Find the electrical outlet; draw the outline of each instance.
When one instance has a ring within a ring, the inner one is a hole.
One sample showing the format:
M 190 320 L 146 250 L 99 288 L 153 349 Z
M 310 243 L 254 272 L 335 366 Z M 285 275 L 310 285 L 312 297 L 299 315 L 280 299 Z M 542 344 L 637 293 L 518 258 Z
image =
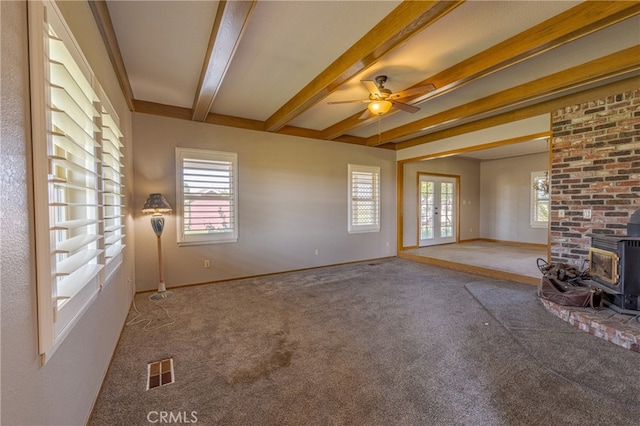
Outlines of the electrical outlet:
M 210 268 L 211 264 L 210 266 L 210 261 L 209 259 L 205 259 L 204 262 L 204 268 Z
M 583 212 L 583 217 L 586 219 L 591 219 L 592 215 L 592 210 L 590 209 L 584 209 Z
M 559 211 L 558 209 L 558 217 L 563 218 L 565 217 L 565 211 L 564 209 L 560 209 Z
M 315 255 L 319 255 L 319 249 L 315 249 Z

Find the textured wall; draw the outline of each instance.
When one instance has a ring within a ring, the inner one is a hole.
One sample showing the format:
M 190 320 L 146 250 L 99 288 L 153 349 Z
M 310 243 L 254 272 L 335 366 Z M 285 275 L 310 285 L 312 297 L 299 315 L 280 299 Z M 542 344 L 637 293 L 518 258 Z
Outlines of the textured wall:
M 632 212 L 640 207 L 640 89 L 565 107 L 553 113 L 553 165 L 551 175 L 552 220 L 551 227 L 551 260 L 579 264 L 587 257 L 590 244 L 589 234 L 622 235 L 626 234 L 626 225 Z M 585 217 L 585 210 L 591 210 L 591 218 Z
M 27 61 L 26 36 L 26 7 L 24 3 L 14 2 L 0 2 L 1 29 L 1 67 L 0 90 L 2 95 L 0 121 L 0 227 L 0 254 L 1 326 L 2 342 L 1 346 L 2 370 L 2 424 L 9 424 L 8 420 L 17 418 L 19 407 L 11 405 L 12 400 L 29 400 L 33 392 L 27 387 L 14 385 L 15 372 L 22 374 L 26 371 L 37 372 L 39 362 L 37 340 L 35 275 L 32 271 L 34 252 L 31 242 L 31 226 L 33 215 L 30 211 L 28 184 L 29 140 L 29 127 L 28 80 L 25 73 Z

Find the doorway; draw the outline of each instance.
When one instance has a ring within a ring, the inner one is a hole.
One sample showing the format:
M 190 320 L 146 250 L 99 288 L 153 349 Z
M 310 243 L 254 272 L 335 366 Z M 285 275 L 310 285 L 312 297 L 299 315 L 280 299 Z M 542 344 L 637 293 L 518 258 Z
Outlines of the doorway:
M 419 173 L 418 192 L 418 219 L 419 247 L 453 243 L 457 242 L 457 207 L 459 180 L 459 176 L 440 175 Z

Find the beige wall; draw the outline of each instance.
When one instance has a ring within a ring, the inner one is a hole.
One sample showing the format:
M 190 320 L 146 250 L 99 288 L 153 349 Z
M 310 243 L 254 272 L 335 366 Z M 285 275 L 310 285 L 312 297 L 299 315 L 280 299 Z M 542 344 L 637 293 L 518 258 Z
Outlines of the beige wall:
M 86 422 L 114 350 L 131 302 L 132 289 L 127 279 L 134 276 L 133 263 L 134 243 L 132 221 L 128 219 L 128 224 L 124 264 L 115 278 L 101 293 L 44 367 L 38 354 L 36 290 L 34 259 L 32 188 L 30 180 L 29 81 L 28 77 L 27 6 L 23 1 L 1 1 L 0 5 L 1 27 L 1 85 L 2 103 L 0 148 L 1 198 L 0 247 L 1 263 L 1 387 L 2 409 L 0 423 L 8 425 L 80 425 Z M 130 153 L 131 118 L 114 76 L 104 59 L 106 55 L 86 2 L 71 2 L 63 5 L 63 12 L 121 118 L 123 131 L 128 136 L 126 148 Z M 125 175 L 131 176 L 131 161 L 125 166 Z M 127 180 L 127 188 L 131 190 L 131 180 Z
M 164 277 L 168 287 L 285 271 L 396 255 L 396 230 L 395 211 L 395 155 L 392 151 L 219 126 L 144 114 L 135 113 L 133 125 L 135 142 L 134 153 L 134 179 L 136 183 L 134 210 L 136 225 L 136 283 L 138 291 L 157 289 L 158 275 L 155 236 L 152 231 L 148 217 L 141 214 L 140 210 L 150 192 L 162 192 L 175 209 L 176 203 L 175 146 L 238 152 L 239 182 L 239 241 L 232 243 L 177 247 L 175 214 L 167 216 L 163 235 Z M 348 164 L 380 166 L 381 172 L 381 231 L 376 233 L 347 234 L 347 168 Z M 211 260 L 211 269 L 204 268 L 204 259 Z
M 548 228 L 533 228 L 530 223 L 531 201 L 531 173 L 535 171 L 544 171 L 549 169 L 549 153 L 543 153 L 482 162 L 480 178 L 481 197 L 480 204 L 480 237 L 495 240 L 542 244 L 548 244 Z
M 419 172 L 440 174 L 460 176 L 459 210 L 459 240 L 465 240 L 477 238 L 479 234 L 479 181 L 480 169 L 478 161 L 467 159 L 450 157 L 418 162 L 405 163 L 403 173 L 403 215 L 404 219 L 403 228 L 403 247 L 417 246 L 418 242 L 418 190 L 417 181 Z

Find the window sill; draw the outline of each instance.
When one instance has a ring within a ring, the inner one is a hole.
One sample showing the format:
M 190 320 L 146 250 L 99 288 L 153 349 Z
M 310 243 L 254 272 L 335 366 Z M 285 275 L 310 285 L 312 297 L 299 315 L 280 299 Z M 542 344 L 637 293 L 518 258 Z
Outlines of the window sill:
M 532 228 L 547 229 L 549 228 L 549 224 L 547 223 L 537 223 L 535 224 L 531 224 L 531 226 Z
M 211 241 L 213 240 L 199 241 L 187 241 L 177 242 L 178 247 L 189 246 L 207 245 L 211 245 L 229 243 L 234 243 L 238 241 L 237 237 L 236 239 L 221 240 L 217 240 Z

